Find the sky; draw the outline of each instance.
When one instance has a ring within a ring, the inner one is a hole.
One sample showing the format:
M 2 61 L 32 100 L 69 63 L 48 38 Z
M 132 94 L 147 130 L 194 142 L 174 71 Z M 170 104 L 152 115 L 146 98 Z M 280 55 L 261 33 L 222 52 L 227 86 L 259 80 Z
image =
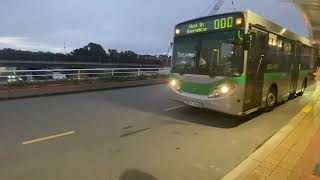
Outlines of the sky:
M 141 54 L 157 54 L 166 53 L 173 38 L 174 26 L 180 22 L 207 15 L 210 11 L 210 7 L 218 0 L 85 0 L 31 0 L 27 1 L 17 0 L 1 0 L 0 13 L 0 49 L 5 48 L 14 48 L 24 50 L 38 51 L 63 52 L 69 52 L 73 49 L 82 47 L 91 42 L 100 43 L 105 49 L 132 50 Z M 308 36 L 308 32 L 301 15 L 295 7 L 291 3 L 278 2 L 281 0 L 234 0 L 234 5 L 232 6 L 232 0 L 227 0 L 219 12 L 220 13 L 233 11 L 234 9 L 239 10 L 249 9 L 301 35 Z M 64 51 L 64 43 L 66 48 Z

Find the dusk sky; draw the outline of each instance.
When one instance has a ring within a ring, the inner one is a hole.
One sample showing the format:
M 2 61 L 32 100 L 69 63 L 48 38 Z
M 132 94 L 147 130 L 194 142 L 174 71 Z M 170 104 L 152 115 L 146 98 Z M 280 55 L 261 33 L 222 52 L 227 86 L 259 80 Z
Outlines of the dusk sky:
M 8 0 L 2 0 L 0 8 L 0 48 L 14 48 L 23 50 L 61 52 L 63 52 L 63 44 L 66 43 L 66 52 L 70 52 L 72 49 L 82 47 L 90 42 L 95 42 L 100 44 L 106 49 L 113 48 L 121 50 L 133 50 L 139 53 L 144 53 L 157 54 L 166 52 L 172 39 L 174 27 L 179 22 L 198 17 L 208 14 L 210 5 L 214 4 L 215 0 L 198 0 L 194 1 L 180 0 L 89 0 L 85 1 L 81 0 L 32 0 L 28 1 Z M 289 29 L 302 35 L 307 36 L 308 32 L 303 22 L 303 18 L 293 5 L 286 3 L 280 3 L 276 0 L 236 0 L 233 8 L 231 5 L 231 0 L 227 0 L 219 13 L 233 11 L 234 7 L 238 10 L 249 9 Z

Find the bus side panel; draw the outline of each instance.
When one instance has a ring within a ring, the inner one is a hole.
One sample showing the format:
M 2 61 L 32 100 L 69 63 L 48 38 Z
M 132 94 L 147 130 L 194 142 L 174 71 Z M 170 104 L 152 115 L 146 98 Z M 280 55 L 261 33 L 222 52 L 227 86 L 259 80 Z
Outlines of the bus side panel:
M 267 41 L 267 33 L 263 31 L 258 30 L 260 29 L 253 28 L 250 33 L 251 33 L 252 37 L 252 43 L 248 56 L 246 63 L 246 77 L 247 75 L 246 81 L 244 97 L 244 102 L 243 107 L 244 111 L 251 111 L 251 110 L 259 108 L 261 105 L 261 101 L 262 97 L 263 87 L 264 63 L 264 59 Z
M 308 77 L 310 72 L 311 54 L 311 48 L 306 46 L 302 46 L 301 48 L 300 55 L 299 72 L 297 83 L 297 91 L 295 92 L 301 92 L 303 86 L 304 80 Z
M 278 92 L 278 96 L 277 98 L 278 102 L 280 102 L 288 99 L 289 95 L 290 85 L 290 76 L 289 78 L 288 73 L 283 72 L 280 72 L 278 73 L 265 73 L 264 76 L 263 95 L 262 101 L 263 103 L 262 105 L 264 106 L 266 98 L 266 96 L 271 86 L 275 85 L 277 88 Z
M 266 103 L 266 96 L 269 90 L 269 89 L 273 82 L 274 81 L 270 80 L 265 79 L 264 81 L 263 88 L 263 93 L 262 97 L 261 106 L 262 107 L 264 108 Z
M 293 54 L 292 49 L 292 44 L 288 39 L 269 33 L 268 47 L 266 52 L 265 61 L 265 67 L 264 80 L 263 91 L 262 106 L 264 106 L 267 94 L 271 86 L 276 85 L 278 98 L 277 97 L 278 102 L 285 100 L 289 97 L 290 86 L 291 82 L 290 69 L 291 67 Z
M 298 93 L 301 92 L 303 85 L 305 79 L 307 79 L 309 71 L 310 70 L 300 70 L 299 72 L 299 76 L 297 82 L 297 88 L 296 92 Z

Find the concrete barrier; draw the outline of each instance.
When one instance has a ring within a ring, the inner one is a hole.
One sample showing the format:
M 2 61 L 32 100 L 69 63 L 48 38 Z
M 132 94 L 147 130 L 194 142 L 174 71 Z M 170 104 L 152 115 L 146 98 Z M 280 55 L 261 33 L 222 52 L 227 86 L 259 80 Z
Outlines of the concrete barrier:
M 0 98 L 8 98 L 9 92 L 8 94 L 8 90 L 0 90 Z
M 32 88 L 12 89 L 4 90 L 0 90 L 0 99 L 5 100 L 5 99 L 20 98 L 26 97 L 41 96 L 48 95 L 61 94 L 70 93 L 81 92 L 98 90 L 102 90 L 118 88 L 133 87 L 150 85 L 161 84 L 168 82 L 166 78 L 160 78 L 162 79 L 142 80 L 133 81 L 115 82 L 102 83 L 94 84 L 70 85 L 64 86 L 50 87 Z

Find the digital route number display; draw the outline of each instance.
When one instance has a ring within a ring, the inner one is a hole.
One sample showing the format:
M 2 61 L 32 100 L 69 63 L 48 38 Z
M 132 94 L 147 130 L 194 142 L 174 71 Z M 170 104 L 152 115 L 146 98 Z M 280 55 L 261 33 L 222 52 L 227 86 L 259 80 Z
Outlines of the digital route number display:
M 191 35 L 191 34 L 207 32 L 216 31 L 226 30 L 236 28 L 243 27 L 244 21 L 243 19 L 243 15 L 239 14 L 235 14 L 237 15 L 231 14 L 233 15 L 219 16 L 215 16 L 188 22 L 177 25 L 175 30 L 175 34 L 176 36 L 183 35 Z

